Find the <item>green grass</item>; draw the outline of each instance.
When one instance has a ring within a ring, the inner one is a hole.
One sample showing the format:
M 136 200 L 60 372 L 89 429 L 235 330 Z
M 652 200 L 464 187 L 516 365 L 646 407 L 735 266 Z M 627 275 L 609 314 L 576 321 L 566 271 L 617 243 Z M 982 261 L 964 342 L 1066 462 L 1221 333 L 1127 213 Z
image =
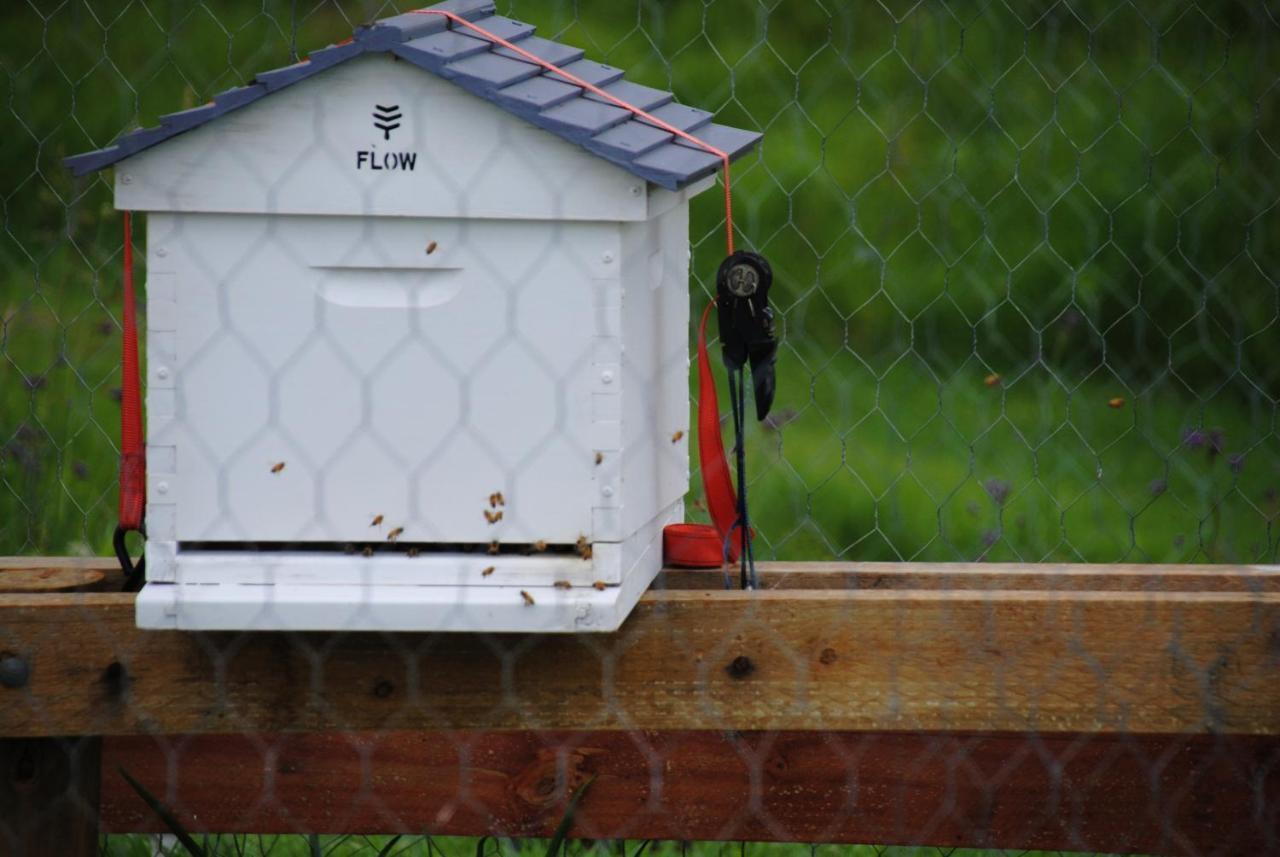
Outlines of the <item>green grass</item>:
M 781 558 L 1276 561 L 1280 447 L 1276 424 L 1280 230 L 1275 25 L 1232 3 L 1145 9 L 1094 2 L 958 7 L 853 5 L 725 0 L 709 5 L 642 0 L 632 9 L 555 0 L 512 0 L 499 6 L 651 85 L 674 88 L 682 100 L 715 109 L 720 120 L 766 131 L 764 147 L 736 168 L 736 214 L 741 240 L 772 259 L 784 336 L 778 430 L 751 430 L 752 499 L 764 554 Z M 361 0 L 320 4 L 228 0 L 217 4 L 80 2 L 57 6 L 46 22 L 26 3 L 0 10 L 0 98 L 9 131 L 0 142 L 0 553 L 105 553 L 114 518 L 119 226 L 105 179 L 72 180 L 59 160 L 290 60 L 290 49 L 327 45 L 390 6 Z M 701 306 L 723 252 L 719 195 L 696 199 L 692 226 L 695 305 Z M 1213 455 L 1198 440 L 1224 437 Z

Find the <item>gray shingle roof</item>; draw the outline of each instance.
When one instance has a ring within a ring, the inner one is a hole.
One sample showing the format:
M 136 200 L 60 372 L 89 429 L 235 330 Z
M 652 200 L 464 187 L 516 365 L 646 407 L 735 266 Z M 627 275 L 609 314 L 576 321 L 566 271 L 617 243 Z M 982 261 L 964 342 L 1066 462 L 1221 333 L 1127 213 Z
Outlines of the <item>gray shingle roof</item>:
M 206 105 L 161 117 L 161 126 L 125 133 L 106 148 L 67 158 L 65 162 L 77 176 L 101 169 L 357 56 L 368 53 L 390 53 L 438 76 L 647 180 L 674 190 L 715 172 L 720 159 L 695 144 L 679 138 L 499 46 L 441 16 L 404 13 L 358 29 L 350 41 L 314 52 L 300 63 L 259 74 L 251 84 L 223 92 Z M 496 15 L 492 0 L 447 0 L 429 8 L 451 11 L 545 60 L 738 158 L 760 139 L 760 133 L 713 124 L 708 112 L 674 103 L 672 94 L 626 81 L 621 70 L 585 59 L 582 50 L 537 37 L 531 25 Z

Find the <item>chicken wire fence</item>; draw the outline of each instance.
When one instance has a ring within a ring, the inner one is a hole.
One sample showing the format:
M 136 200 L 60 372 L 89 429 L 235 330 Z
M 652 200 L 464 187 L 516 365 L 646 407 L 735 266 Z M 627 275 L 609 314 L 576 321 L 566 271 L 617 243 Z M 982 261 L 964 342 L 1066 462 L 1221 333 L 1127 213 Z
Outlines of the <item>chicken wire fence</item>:
M 991 3 L 977 5 L 776 3 L 586 4 L 522 2 L 499 7 L 647 83 L 716 113 L 717 122 L 765 132 L 763 145 L 735 170 L 739 241 L 771 259 L 783 343 L 776 412 L 750 431 L 751 488 L 761 556 L 795 559 L 1254 561 L 1275 559 L 1279 448 L 1275 430 L 1276 367 L 1266 347 L 1276 332 L 1275 12 L 1263 4 Z M 131 3 L 8 4 L 4 13 L 4 296 L 0 544 L 8 553 L 104 551 L 113 521 L 117 438 L 120 227 L 105 179 L 73 180 L 60 161 L 286 62 L 394 9 L 374 3 Z M 694 201 L 691 228 L 695 311 L 705 303 L 721 253 L 722 208 L 711 192 Z
M 733 169 L 737 240 L 770 259 L 781 340 L 776 406 L 746 437 L 758 559 L 802 560 L 1274 562 L 1280 542 L 1280 436 L 1276 433 L 1278 200 L 1277 11 L 1265 3 L 992 2 L 971 4 L 733 0 L 619 3 L 500 0 L 498 10 L 715 116 L 717 123 L 764 132 L 762 145 Z M 595 462 L 558 463 L 569 410 L 511 414 L 512 390 L 464 406 L 397 394 L 425 381 L 396 357 L 430 347 L 459 387 L 536 370 L 535 401 L 566 400 L 585 357 L 574 332 L 592 330 L 592 307 L 524 305 L 526 278 L 573 279 L 603 263 L 587 225 L 567 224 L 535 240 L 482 225 L 437 238 L 445 261 L 458 245 L 506 296 L 466 323 L 376 331 L 337 310 L 329 321 L 279 294 L 217 298 L 215 284 L 273 260 L 364 269 L 397 263 L 353 218 L 346 233 L 297 235 L 260 224 L 221 247 L 184 234 L 172 240 L 209 285 L 200 353 L 227 352 L 201 386 L 247 402 L 230 417 L 215 398 L 189 411 L 211 477 L 202 486 L 210 541 L 244 539 L 264 517 L 276 519 L 285 540 L 316 537 L 357 551 L 401 526 L 370 496 L 367 460 L 343 464 L 353 448 L 373 445 L 378 474 L 413 473 L 416 520 L 441 530 L 404 538 L 480 542 L 505 525 L 500 541 L 574 548 L 582 527 L 538 522 L 557 505 L 544 468 L 590 482 Z M 106 178 L 73 179 L 60 161 L 305 55 L 399 9 L 392 3 L 238 0 L 198 3 L 7 3 L 0 16 L 4 116 L 0 306 L 0 554 L 107 554 L 115 518 L 119 412 L 120 222 Z M 724 206 L 712 190 L 690 204 L 692 319 L 707 305 L 723 253 Z M 492 470 L 475 478 L 532 498 L 526 506 L 460 509 L 429 487 L 465 455 L 463 445 Z M 656 451 L 681 470 L 695 435 L 684 411 L 653 427 Z M 345 468 L 352 470 L 336 512 L 314 481 L 290 495 L 277 478 Z M 359 426 L 383 406 L 415 429 L 403 438 L 366 438 Z M 516 329 L 504 352 L 463 357 L 488 321 Z M 294 402 L 288 378 L 309 360 L 308 373 L 334 382 Z M 294 413 L 305 437 L 276 437 L 265 414 Z M 687 514 L 705 521 L 696 467 Z M 694 347 L 680 330 L 679 360 Z M 292 328 L 271 313 L 308 320 Z

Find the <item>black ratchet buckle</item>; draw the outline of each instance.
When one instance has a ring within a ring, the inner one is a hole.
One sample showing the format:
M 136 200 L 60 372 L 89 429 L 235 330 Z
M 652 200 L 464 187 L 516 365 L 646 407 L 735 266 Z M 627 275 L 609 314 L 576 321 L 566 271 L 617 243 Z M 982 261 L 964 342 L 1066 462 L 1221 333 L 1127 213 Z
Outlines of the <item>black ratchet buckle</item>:
M 763 420 L 770 410 L 774 399 L 776 382 L 775 369 L 777 350 L 773 313 L 768 304 L 768 294 L 773 277 L 770 265 L 761 255 L 747 251 L 737 251 L 723 261 L 717 275 L 717 302 L 721 344 L 726 365 L 730 371 L 735 371 L 750 363 L 758 421 Z

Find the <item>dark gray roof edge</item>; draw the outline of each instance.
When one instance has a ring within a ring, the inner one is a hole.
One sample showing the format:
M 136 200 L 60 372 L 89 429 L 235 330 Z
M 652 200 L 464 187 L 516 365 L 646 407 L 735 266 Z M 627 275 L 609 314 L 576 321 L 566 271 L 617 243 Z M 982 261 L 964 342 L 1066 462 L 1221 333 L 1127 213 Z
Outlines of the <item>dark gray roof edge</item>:
M 462 27 L 452 28 L 444 16 L 408 12 L 357 29 L 351 40 L 316 51 L 296 64 L 258 74 L 252 83 L 220 93 L 205 105 L 163 116 L 159 126 L 127 132 L 102 149 L 66 158 L 63 162 L 77 177 L 104 168 L 362 54 L 390 53 L 445 79 L 527 121 L 553 133 L 646 180 L 676 191 L 716 171 L 722 160 L 697 145 L 673 135 L 527 61 Z M 758 143 L 763 134 L 711 123 L 710 113 L 674 103 L 674 95 L 623 80 L 623 71 L 582 58 L 581 50 L 536 36 L 533 26 L 496 15 L 493 0 L 448 0 L 427 8 L 453 12 L 534 54 L 617 96 L 653 113 L 655 117 L 701 139 L 736 159 Z

